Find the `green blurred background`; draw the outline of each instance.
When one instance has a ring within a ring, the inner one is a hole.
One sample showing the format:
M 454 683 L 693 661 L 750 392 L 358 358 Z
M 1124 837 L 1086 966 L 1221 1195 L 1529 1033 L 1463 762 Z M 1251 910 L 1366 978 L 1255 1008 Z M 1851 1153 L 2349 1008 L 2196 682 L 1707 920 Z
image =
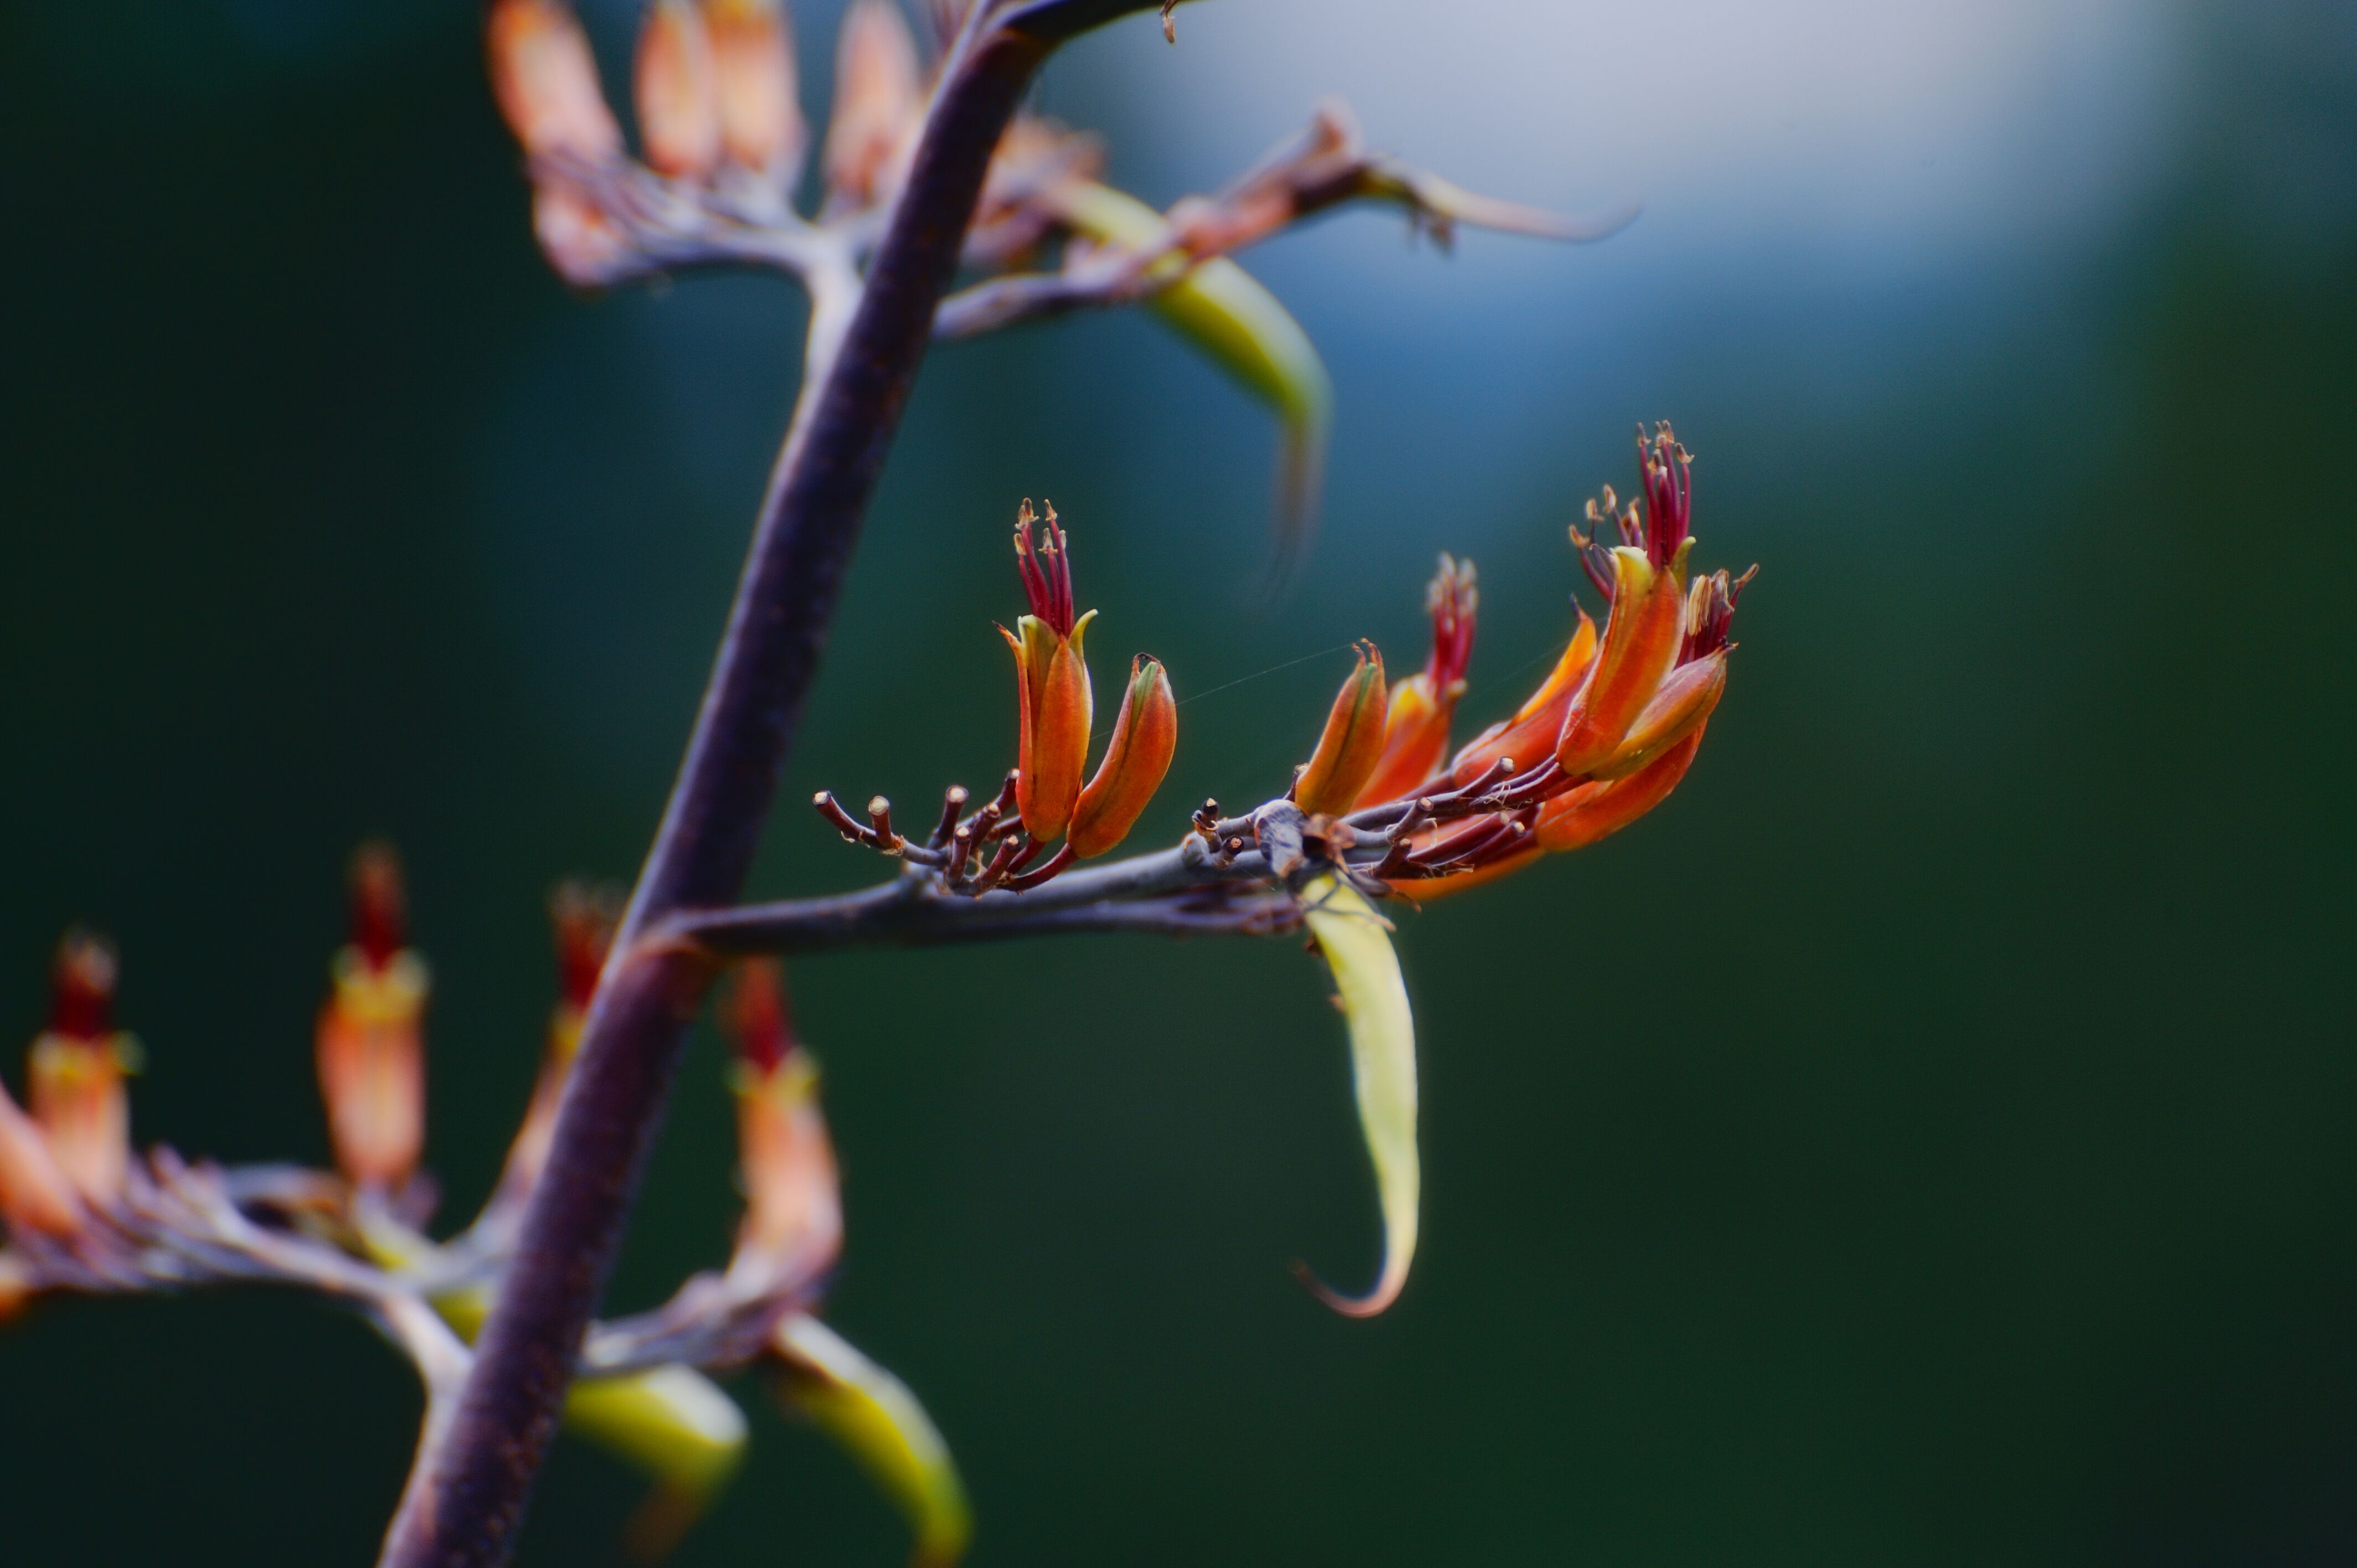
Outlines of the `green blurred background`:
M 1279 786 L 1361 633 L 1411 660 L 1432 553 L 1471 553 L 1485 584 L 1475 713 L 1510 705 L 1566 628 L 1564 521 L 1600 481 L 1630 488 L 1631 422 L 1669 415 L 1697 455 L 1702 560 L 1761 564 L 1730 699 L 1688 784 L 1640 830 L 1405 923 L 1424 1051 L 1426 1242 L 1400 1306 L 1372 1324 L 1326 1315 L 1288 1277 L 1296 1256 L 1348 1283 L 1371 1273 L 1376 1238 L 1339 1025 L 1297 946 L 1117 940 L 810 961 L 792 978 L 845 1165 L 851 1236 L 830 1318 L 919 1390 L 958 1452 L 979 1514 L 975 1563 L 2321 1563 L 2357 1560 L 2357 1033 L 2349 1026 L 2352 657 L 2340 622 L 2357 546 L 2357 14 L 2337 0 L 2236 4 L 1385 4 L 1229 0 L 1093 37 L 1049 70 L 1041 107 L 1108 133 L 1115 177 L 1157 202 L 1213 186 L 1335 90 L 1377 142 L 1499 194 L 1577 209 L 1643 197 L 1634 229 L 1584 251 L 1473 236 L 1444 261 L 1380 216 L 1344 217 L 1250 259 L 1321 342 L 1340 389 L 1328 525 L 1305 576 L 1274 613 L 1254 607 L 1273 438 L 1257 411 L 1142 318 L 1088 318 L 942 353 L 929 365 L 877 502 L 756 884 L 780 894 L 850 886 L 877 871 L 791 803 L 819 785 L 916 801 L 1006 765 L 1011 705 L 991 620 L 1016 606 L 1004 530 L 1017 497 L 1050 494 L 1072 523 L 1103 666 L 1138 648 L 1168 660 L 1182 697 L 1316 655 L 1193 703 L 1153 833 L 1206 793 L 1246 802 Z M 458 1215 L 481 1197 L 527 1089 L 552 983 L 541 900 L 560 874 L 630 875 L 662 802 L 789 395 L 801 305 L 769 279 L 570 297 L 537 261 L 467 6 L 371 0 L 126 0 L 0 6 L 6 242 L 0 611 L 0 1022 L 28 1038 L 58 929 L 89 919 L 123 942 L 124 1016 L 149 1045 L 137 1133 L 228 1159 L 325 1155 L 307 1043 L 356 839 L 396 838 L 436 976 L 429 1155 Z M 10 1563 L 362 1563 L 405 1466 L 417 1402 L 405 1369 L 359 1325 L 304 1300 L 55 1302 L 0 1337 L 0 1524 Z M 897 1563 L 900 1527 L 845 1461 L 746 1385 L 752 1456 L 680 1563 Z M 734 1208 L 717 1045 L 699 1039 L 614 1294 L 636 1306 L 723 1252 Z M 525 1563 L 605 1563 L 638 1482 L 568 1441 L 540 1487 Z M 822 104 L 835 5 L 803 4 L 804 80 Z M 592 9 L 617 81 L 631 20 L 619 2 Z

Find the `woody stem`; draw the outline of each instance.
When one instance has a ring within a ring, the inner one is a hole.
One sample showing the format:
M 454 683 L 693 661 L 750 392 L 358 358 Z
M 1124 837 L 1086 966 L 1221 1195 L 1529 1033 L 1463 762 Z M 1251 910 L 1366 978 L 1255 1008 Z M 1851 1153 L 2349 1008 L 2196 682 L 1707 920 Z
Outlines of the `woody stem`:
M 985 0 L 975 7 L 941 76 L 904 186 L 834 353 L 810 384 L 770 481 L 731 612 L 679 775 L 600 983 L 554 1126 L 547 1162 L 447 1432 L 424 1453 L 380 1558 L 382 1568 L 494 1568 L 510 1558 L 533 1480 L 544 1458 L 584 1333 L 607 1280 L 692 1018 L 712 974 L 707 955 L 693 947 L 651 945 L 641 940 L 679 908 L 730 904 L 741 890 L 815 673 L 843 576 L 974 209 L 990 156 L 1039 63 L 1066 37 L 1143 6 L 1143 0 Z

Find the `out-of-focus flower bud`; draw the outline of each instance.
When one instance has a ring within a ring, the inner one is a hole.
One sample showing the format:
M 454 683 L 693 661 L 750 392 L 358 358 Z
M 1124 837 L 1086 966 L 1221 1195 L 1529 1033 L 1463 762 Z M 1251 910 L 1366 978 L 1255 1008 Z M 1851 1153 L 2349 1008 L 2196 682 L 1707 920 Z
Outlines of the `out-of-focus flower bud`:
M 129 1156 L 129 1109 L 124 1077 L 138 1066 L 138 1044 L 111 1025 L 118 960 L 103 939 L 72 930 L 61 940 L 53 969 L 50 1026 L 32 1044 L 28 1064 L 29 1107 L 59 1168 L 85 1201 L 102 1207 L 114 1203 L 122 1195 Z
M 817 1065 L 794 1038 L 785 1008 L 780 969 L 773 960 L 741 963 L 723 1019 L 735 1058 L 734 1086 L 737 1097 L 740 1176 L 748 1204 L 737 1242 L 738 1265 L 759 1267 L 789 1280 L 813 1280 L 828 1267 L 841 1246 L 842 1224 L 837 1170 L 832 1146 L 817 1101 Z
M 1455 709 L 1466 688 L 1465 675 L 1473 644 L 1479 597 L 1475 569 L 1469 560 L 1460 563 L 1444 553 L 1427 589 L 1426 606 L 1432 623 L 1432 646 L 1425 670 L 1391 688 L 1381 757 L 1374 774 L 1357 798 L 1356 806 L 1372 806 L 1408 796 L 1432 778 L 1446 752 Z
M 1358 661 L 1338 693 L 1314 754 L 1297 778 L 1291 798 L 1306 813 L 1338 814 L 1349 811 L 1367 784 L 1382 757 L 1388 703 L 1382 655 L 1373 643 L 1362 641 L 1357 648 Z
M 800 107 L 793 42 L 789 19 L 779 0 L 703 0 L 702 14 L 710 40 L 717 86 L 722 145 L 729 159 L 780 184 L 791 178 L 802 156 L 807 134 Z
M 389 846 L 370 843 L 355 854 L 351 874 L 352 938 L 332 961 L 333 989 L 317 1026 L 317 1063 L 337 1162 L 347 1177 L 361 1187 L 385 1187 L 398 1185 L 414 1169 L 422 1145 L 424 1104 L 422 1016 L 430 983 L 425 963 L 406 943 L 406 903 L 398 860 Z
M 622 911 L 621 890 L 568 879 L 551 895 L 550 908 L 560 983 L 560 999 L 551 1012 L 540 1069 L 526 1113 L 511 1146 L 499 1187 L 499 1202 L 519 1205 L 535 1184 L 545 1164 L 557 1108 L 577 1049 L 607 954 Z
M 1031 534 L 1035 519 L 1027 499 L 1019 510 L 1015 536 L 1016 553 L 1031 613 L 1019 618 L 1016 632 L 998 628 L 1016 657 L 1018 675 L 1018 747 L 1017 806 L 1026 830 L 1036 842 L 1049 842 L 1065 832 L 1081 793 L 1092 717 L 1092 693 L 1082 646 L 1085 630 L 1096 612 L 1075 616 L 1067 538 L 1051 504 L 1046 507 L 1045 536 L 1035 549 Z
M 1077 855 L 1083 858 L 1107 853 L 1126 836 L 1161 783 L 1176 751 L 1176 700 L 1161 662 L 1140 655 L 1135 658 L 1109 745 L 1093 778 L 1080 796 L 1069 827 L 1069 841 Z
M 1569 705 L 1596 655 L 1598 639 L 1593 620 L 1581 609 L 1577 628 L 1548 677 L 1511 718 L 1490 726 L 1458 754 L 1451 763 L 1451 782 L 1459 786 L 1469 783 L 1502 757 L 1510 757 L 1524 770 L 1554 751 Z
M 1697 726 L 1674 745 L 1638 770 L 1623 778 L 1582 785 L 1547 802 L 1539 812 L 1534 835 L 1541 851 L 1562 852 L 1583 848 L 1631 824 L 1664 800 L 1683 779 L 1699 747 L 1705 727 Z
M 490 73 L 501 113 L 528 155 L 534 157 L 565 156 L 600 162 L 620 154 L 620 132 L 605 100 L 589 43 L 571 8 L 556 0 L 492 0 L 487 25 Z
M 5 1219 L 12 1234 L 36 1233 L 62 1238 L 73 1235 L 82 1228 L 84 1218 L 71 1184 L 59 1164 L 39 1127 L 0 1085 L 0 1219 Z
M 856 0 L 843 21 L 839 40 L 834 105 L 824 152 L 826 179 L 835 203 L 856 210 L 877 203 L 897 185 L 922 112 L 922 94 L 913 38 L 892 0 Z
M 640 134 L 646 163 L 667 176 L 701 181 L 718 165 L 722 145 L 722 114 L 712 48 L 703 15 L 687 0 L 655 0 L 647 9 L 637 46 L 633 76 Z

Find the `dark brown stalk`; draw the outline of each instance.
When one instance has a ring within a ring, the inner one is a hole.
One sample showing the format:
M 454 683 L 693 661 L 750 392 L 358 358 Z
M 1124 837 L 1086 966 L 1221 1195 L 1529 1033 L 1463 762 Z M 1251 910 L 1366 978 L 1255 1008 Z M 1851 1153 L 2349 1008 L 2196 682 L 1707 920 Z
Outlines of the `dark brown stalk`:
M 984 0 L 947 67 L 857 309 L 777 462 L 687 753 L 591 1010 L 576 1069 L 562 1103 L 544 1174 L 525 1210 L 517 1246 L 446 1434 L 421 1455 L 380 1558 L 383 1568 L 492 1568 L 508 1561 L 587 1326 L 605 1285 L 692 1018 L 712 975 L 704 951 L 693 945 L 644 940 L 675 909 L 727 905 L 739 896 L 823 647 L 842 576 L 954 266 L 993 149 L 1039 63 L 1066 37 L 1142 6 L 1138 0 L 1046 0 L 995 5 Z

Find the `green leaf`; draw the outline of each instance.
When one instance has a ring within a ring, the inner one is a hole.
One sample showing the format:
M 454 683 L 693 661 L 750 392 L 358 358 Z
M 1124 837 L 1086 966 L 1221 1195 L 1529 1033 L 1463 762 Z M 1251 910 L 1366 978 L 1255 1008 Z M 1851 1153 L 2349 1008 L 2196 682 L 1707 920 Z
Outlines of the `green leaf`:
M 1416 1133 L 1417 1094 L 1413 1017 L 1404 981 L 1390 939 L 1390 926 L 1358 891 L 1329 873 L 1312 879 L 1304 888 L 1305 918 L 1333 976 L 1351 1036 L 1355 1091 L 1361 1123 L 1373 1166 L 1384 1232 L 1383 1261 L 1375 1283 L 1365 1295 L 1351 1298 L 1335 1292 L 1303 1271 L 1305 1279 L 1327 1305 L 1351 1316 L 1372 1316 L 1394 1302 L 1406 1278 L 1416 1243 L 1420 1178 Z
M 945 1442 L 915 1396 L 903 1382 L 813 1317 L 792 1314 L 780 1322 L 770 1343 L 783 1362 L 779 1396 L 790 1409 L 804 1414 L 842 1446 L 901 1509 L 916 1539 L 909 1568 L 949 1568 L 963 1556 L 972 1533 L 967 1497 Z

